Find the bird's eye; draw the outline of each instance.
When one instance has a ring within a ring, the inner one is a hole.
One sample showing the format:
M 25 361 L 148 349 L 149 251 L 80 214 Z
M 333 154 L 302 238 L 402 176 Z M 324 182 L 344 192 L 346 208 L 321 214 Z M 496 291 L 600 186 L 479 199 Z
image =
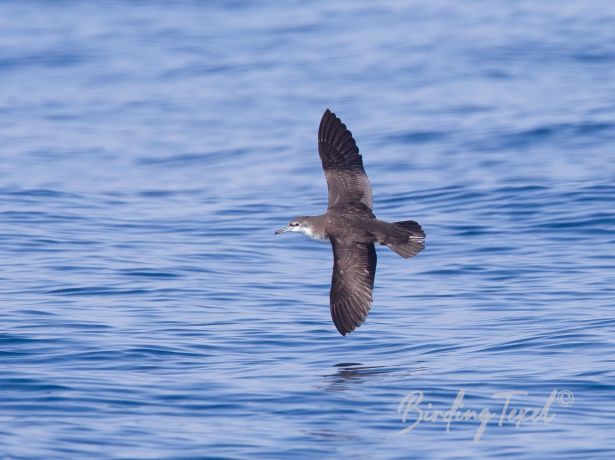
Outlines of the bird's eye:
M 298 225 L 298 223 L 296 222 L 291 222 L 290 226 L 293 227 L 299 226 Z

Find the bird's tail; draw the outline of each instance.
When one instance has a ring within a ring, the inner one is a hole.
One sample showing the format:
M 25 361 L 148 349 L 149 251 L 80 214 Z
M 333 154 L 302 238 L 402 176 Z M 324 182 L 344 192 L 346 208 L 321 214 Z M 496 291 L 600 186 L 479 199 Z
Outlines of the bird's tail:
M 386 224 L 378 236 L 378 242 L 388 247 L 399 255 L 405 258 L 409 258 L 418 254 L 425 247 L 424 243 L 425 239 L 425 233 L 417 222 L 409 220 Z

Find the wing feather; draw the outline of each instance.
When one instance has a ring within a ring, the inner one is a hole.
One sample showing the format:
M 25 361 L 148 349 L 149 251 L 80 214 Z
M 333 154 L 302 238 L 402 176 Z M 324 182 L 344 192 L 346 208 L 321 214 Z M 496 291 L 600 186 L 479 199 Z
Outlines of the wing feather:
M 319 153 L 327 181 L 328 189 L 328 208 L 350 213 L 372 215 L 372 192 L 370 183 L 364 169 L 361 155 L 352 134 L 336 115 L 327 109 L 323 115 L 319 128 L 318 139 Z
M 377 260 L 374 244 L 340 240 L 335 238 L 330 238 L 334 256 L 334 262 L 330 295 L 331 316 L 336 327 L 340 334 L 345 335 L 361 325 L 368 314 L 372 303 L 372 296 Z

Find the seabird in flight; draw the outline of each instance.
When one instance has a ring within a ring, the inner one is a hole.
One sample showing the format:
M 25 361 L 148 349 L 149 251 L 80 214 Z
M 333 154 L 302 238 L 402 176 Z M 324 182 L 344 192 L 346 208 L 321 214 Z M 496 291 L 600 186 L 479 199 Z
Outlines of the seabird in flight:
M 329 240 L 333 251 L 334 259 L 330 300 L 330 310 L 333 321 L 340 334 L 345 335 L 361 325 L 365 320 L 371 305 L 377 259 L 374 242 L 385 245 L 404 258 L 409 258 L 419 253 L 424 247 L 425 233 L 417 222 L 410 220 L 390 223 L 377 219 L 372 210 L 372 192 L 370 183 L 364 169 L 361 155 L 352 134 L 336 115 L 327 109 L 321 120 L 318 135 L 318 148 L 328 187 L 328 208 L 324 214 L 317 216 L 304 216 L 293 218 L 287 226 L 279 229 L 274 233 L 298 232 L 317 240 Z

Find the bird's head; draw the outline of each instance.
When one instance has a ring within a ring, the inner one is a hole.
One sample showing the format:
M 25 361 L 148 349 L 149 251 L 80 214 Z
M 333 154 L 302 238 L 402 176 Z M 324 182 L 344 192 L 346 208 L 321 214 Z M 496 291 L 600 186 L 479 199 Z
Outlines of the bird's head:
M 275 235 L 287 232 L 296 232 L 306 234 L 310 234 L 310 227 L 309 218 L 305 216 L 296 217 L 291 220 L 288 225 L 275 231 Z

